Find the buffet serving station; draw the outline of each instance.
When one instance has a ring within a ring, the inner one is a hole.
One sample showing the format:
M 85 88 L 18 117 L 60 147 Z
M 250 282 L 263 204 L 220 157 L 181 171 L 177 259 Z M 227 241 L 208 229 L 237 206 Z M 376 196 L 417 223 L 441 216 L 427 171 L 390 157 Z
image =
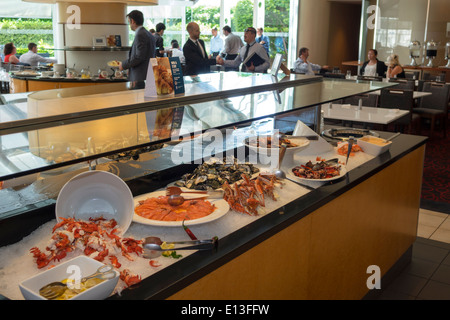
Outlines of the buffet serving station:
M 250 135 L 266 134 L 275 130 L 305 136 L 318 135 L 318 139 L 310 141 L 308 147 L 287 158 L 282 167 L 290 177 L 276 186 L 276 199 L 269 199 L 256 216 L 231 210 L 217 219 L 188 226 L 199 239 L 218 237 L 218 246 L 213 250 L 184 251 L 179 259 L 158 258 L 153 266 L 141 256 L 126 264 L 143 278 L 139 283 L 114 293 L 109 299 L 359 299 L 377 294 L 367 286 L 370 266 L 379 266 L 383 287 L 394 273 L 410 260 L 417 229 L 423 162 L 426 138 L 402 134 L 394 140 L 388 152 L 375 156 L 362 152 L 353 154 L 345 167 L 345 173 L 335 179 L 319 181 L 302 181 L 289 174 L 292 167 L 319 158 L 337 158 L 344 164 L 346 159 L 338 151 L 339 145 L 331 144 L 320 135 L 320 106 L 354 95 L 383 89 L 396 85 L 390 83 L 326 79 L 302 75 L 277 76 L 228 72 L 221 72 L 193 77 L 185 77 L 185 94 L 147 97 L 144 90 L 109 91 L 105 86 L 102 94 L 77 88 L 37 92 L 29 95 L 27 113 L 0 123 L 0 139 L 8 142 L 25 133 L 28 138 L 26 145 L 19 144 L 2 153 L 2 168 L 0 180 L 12 187 L 0 190 L 4 202 L 10 196 L 12 204 L 2 204 L 0 215 L 0 294 L 7 299 L 21 299 L 18 283 L 39 272 L 28 249 L 35 246 L 44 247 L 55 224 L 55 205 L 60 190 L 74 175 L 90 170 L 101 170 L 113 173 L 125 181 L 135 198 L 160 190 L 172 184 L 210 158 L 224 153 L 242 159 L 260 159 L 242 142 Z M 153 236 L 174 241 L 188 239 L 183 228 L 139 223 L 134 220 L 124 235 L 137 239 Z M 226 138 L 211 151 L 211 135 L 222 132 Z M 31 178 L 26 187 L 11 182 Z M 272 171 L 272 167 L 258 162 L 261 171 Z M 156 120 L 171 113 L 170 121 L 161 123 Z M 388 138 L 392 133 L 376 132 L 382 138 Z M 22 165 L 13 165 L 20 155 Z M 185 141 L 178 140 L 180 136 L 192 138 Z M 178 156 L 182 150 L 184 156 L 181 162 Z

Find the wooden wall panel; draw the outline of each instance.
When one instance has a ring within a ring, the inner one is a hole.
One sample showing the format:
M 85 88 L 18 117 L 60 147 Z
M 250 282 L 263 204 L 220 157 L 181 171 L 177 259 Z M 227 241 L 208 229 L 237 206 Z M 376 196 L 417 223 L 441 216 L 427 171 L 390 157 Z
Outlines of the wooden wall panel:
M 170 297 L 170 299 L 176 299 L 180 300 L 187 299 L 306 299 L 308 255 L 309 242 L 310 218 L 306 217 L 241 255 Z
M 380 266 L 382 276 L 390 269 L 399 258 L 414 243 L 416 236 L 419 210 L 424 150 L 424 146 L 400 160 L 316 211 L 312 215 L 310 273 L 308 295 L 309 299 L 361 299 L 368 291 L 366 283 L 368 277 L 367 268 L 371 265 Z

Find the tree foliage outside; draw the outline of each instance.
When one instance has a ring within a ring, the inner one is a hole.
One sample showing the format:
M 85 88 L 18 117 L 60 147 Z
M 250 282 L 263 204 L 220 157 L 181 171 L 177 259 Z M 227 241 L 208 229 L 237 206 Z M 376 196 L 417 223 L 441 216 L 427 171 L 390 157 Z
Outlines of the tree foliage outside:
M 244 32 L 245 29 L 253 25 L 253 2 L 250 0 L 242 0 L 237 3 L 236 7 L 232 8 L 231 11 L 232 20 L 231 23 L 231 29 L 236 32 Z
M 13 42 L 17 49 L 17 54 L 20 55 L 28 51 L 27 45 L 31 42 L 37 43 L 39 53 L 48 53 L 53 56 L 54 39 L 52 33 L 43 33 L 38 31 L 53 30 L 52 19 L 1 18 L 0 21 L 0 46 L 10 42 Z
M 265 0 L 265 22 L 264 33 L 279 32 L 289 33 L 290 13 L 290 0 Z M 274 58 L 275 54 L 278 53 L 285 55 L 287 54 L 288 42 L 288 37 L 282 37 L 279 36 L 275 37 L 270 37 L 270 54 L 271 58 Z
M 290 8 L 290 0 L 265 0 L 265 26 L 264 28 L 266 32 L 289 32 Z
M 43 30 L 53 30 L 52 19 L 0 18 L 0 46 L 13 41 L 17 49 L 18 55 L 22 54 L 28 51 L 27 46 L 29 42 L 34 42 L 38 44 L 38 49 L 40 53 L 48 53 L 53 56 L 54 40 L 53 33 L 43 33 L 38 31 Z M 289 32 L 289 14 L 290 0 L 265 0 L 265 33 L 284 32 Z M 211 38 L 211 28 L 220 26 L 220 7 L 206 6 L 195 6 L 193 7 L 187 7 L 185 12 L 186 22 L 194 21 L 198 23 L 202 32 L 200 38 L 205 41 L 208 45 Z M 231 23 L 227 23 L 232 28 L 233 32 L 242 32 L 248 27 L 253 25 L 253 0 L 240 0 L 235 7 L 231 8 Z M 166 33 L 164 37 L 164 43 L 165 47 L 171 47 L 171 40 L 175 39 L 179 41 L 181 48 L 183 45 L 181 42 L 181 34 L 177 32 L 186 32 L 186 30 L 182 30 L 182 18 L 166 18 L 162 19 L 150 18 L 148 22 L 154 25 L 162 21 L 166 26 Z M 285 53 L 283 48 L 286 44 L 287 39 L 271 36 L 270 39 L 270 54 L 272 58 L 278 52 Z M 130 41 L 132 41 L 133 34 L 130 34 Z M 223 32 L 219 29 L 219 33 Z M 22 34 L 20 30 L 24 31 Z

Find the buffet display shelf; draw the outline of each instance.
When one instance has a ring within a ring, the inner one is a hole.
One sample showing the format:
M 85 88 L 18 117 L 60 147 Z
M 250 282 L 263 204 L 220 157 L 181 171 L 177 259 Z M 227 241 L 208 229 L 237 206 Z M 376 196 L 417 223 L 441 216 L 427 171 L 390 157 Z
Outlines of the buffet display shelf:
M 286 196 L 279 190 L 280 201 L 261 217 L 237 216 L 247 221 L 241 224 L 227 223 L 221 226 L 213 223 L 192 226 L 192 231 L 200 238 L 220 235 L 217 251 L 196 251 L 144 278 L 140 284 L 124 290 L 109 299 L 360 299 L 370 293 L 367 283 L 369 265 L 378 265 L 384 277 L 408 256 L 416 236 L 424 152 L 426 138 L 403 134 L 393 141 L 390 151 L 358 163 L 354 162 L 344 178 L 309 188 L 291 183 L 286 187 Z M 226 74 L 220 73 L 197 78 L 186 78 L 186 94 L 179 96 L 144 98 L 144 91 L 112 92 L 90 96 L 88 88 L 36 92 L 31 95 L 36 103 L 56 110 L 56 114 L 47 117 L 17 118 L 2 123 L 1 139 L 5 139 L 7 131 L 29 134 L 30 130 L 59 128 L 62 135 L 70 127 L 66 123 L 55 125 L 56 119 L 72 119 L 76 125 L 88 125 L 92 119 L 94 125 L 86 128 L 88 133 L 98 131 L 94 117 L 110 122 L 109 113 L 115 113 L 119 122 L 131 114 L 195 105 L 198 118 L 192 117 L 186 127 L 187 134 L 195 132 L 194 122 L 208 120 L 210 129 L 234 129 L 241 124 L 249 125 L 255 121 L 271 118 L 277 121 L 286 116 L 298 117 L 298 112 L 315 110 L 318 105 L 360 93 L 378 90 L 393 85 L 384 83 L 341 81 L 296 75 L 283 79 L 274 79 L 268 75 Z M 33 233 L 48 227 L 48 223 L 55 219 L 55 204 L 36 205 L 0 220 L 0 249 L 10 253 L 26 237 L 27 243 L 34 247 Z M 172 161 L 170 147 L 146 154 L 159 165 L 151 165 L 151 171 L 125 179 L 134 197 L 163 188 L 187 172 L 193 172 L 191 163 L 177 164 Z M 142 146 L 136 143 L 133 147 L 115 147 L 106 153 L 100 153 L 65 162 L 59 165 L 78 164 L 106 155 Z M 68 173 L 54 171 L 53 192 L 70 177 Z M 72 99 L 77 102 L 78 113 L 58 110 Z M 142 228 L 141 232 L 150 237 L 152 230 L 163 236 L 175 231 Z M 316 156 L 329 156 L 326 152 L 309 149 L 318 153 L 304 154 L 314 161 Z M 9 259 L 2 259 L 2 276 L 8 267 Z M 44 173 L 52 166 L 42 166 L 33 170 Z M 261 104 L 248 102 L 258 101 L 263 97 L 273 97 Z M 162 139 L 144 144 L 149 145 L 170 140 Z M 393 133 L 379 132 L 380 137 L 385 138 Z M 18 258 L 27 258 L 27 247 Z M 133 168 L 141 167 L 132 161 L 128 164 Z M 128 126 L 115 124 L 122 131 Z M 17 177 L 23 175 L 25 171 L 14 173 Z M 228 219 L 238 214 L 230 211 Z M 238 154 L 242 147 L 237 147 L 233 153 Z M 71 140 L 75 135 L 69 130 L 68 134 Z M 186 237 L 182 229 L 178 237 Z M 51 105 L 52 98 L 59 102 Z M 118 160 L 117 168 L 124 164 Z M 233 100 L 243 100 L 243 105 Z M 98 107 L 92 111 L 83 109 Z M 115 102 L 119 97 L 124 100 Z
M 219 245 L 216 251 L 200 251 L 194 252 L 163 268 L 154 271 L 139 284 L 114 295 L 109 299 L 349 299 L 361 299 L 370 292 L 366 282 L 369 275 L 365 272 L 370 265 L 379 265 L 383 277 L 405 257 L 410 252 L 416 233 L 425 137 L 402 135 L 393 142 L 390 152 L 358 162 L 355 158 L 345 178 L 324 184 L 312 191 L 287 181 L 286 191 L 279 190 L 281 201 L 264 216 L 252 217 L 230 212 L 218 222 L 190 227 L 199 239 L 219 235 Z M 1 245 L 5 248 L 39 227 L 49 229 L 54 218 L 54 207 L 50 206 L 26 214 L 8 219 L 1 225 Z M 179 166 L 127 182 L 134 196 L 154 191 L 179 178 L 185 171 L 192 170 L 192 166 Z M 153 235 L 176 236 L 178 231 L 155 227 L 143 228 L 134 224 L 133 233 L 145 236 Z M 387 138 L 391 133 L 379 132 L 381 138 Z M 26 243 L 33 244 L 28 237 Z
M 261 87 L 241 89 L 258 93 L 238 95 L 232 88 L 237 84 L 216 83 L 211 80 L 189 84 L 189 94 L 171 98 L 166 97 L 146 99 L 142 90 L 128 90 L 116 87 L 121 84 L 36 92 L 28 96 L 28 103 L 0 108 L 0 114 L 5 113 L 0 131 L 4 142 L 15 139 L 15 134 L 25 132 L 30 142 L 4 152 L 6 158 L 13 162 L 19 157 L 27 157 L 28 165 L 12 171 L 0 168 L 0 181 L 15 178 L 90 161 L 139 148 L 148 147 L 167 142 L 182 135 L 189 135 L 210 129 L 224 129 L 244 125 L 249 125 L 253 122 L 277 116 L 282 117 L 287 114 L 363 92 L 379 89 L 394 85 L 389 83 L 356 83 L 351 81 L 331 80 L 322 81 L 321 77 L 306 78 L 301 78 L 295 87 L 266 91 L 270 86 L 263 76 L 242 77 L 248 83 L 261 83 Z M 157 124 L 155 118 L 162 119 L 164 113 L 179 114 L 169 122 L 171 130 L 164 136 L 155 136 L 153 129 Z M 76 153 L 76 157 L 59 157 L 67 151 L 61 149 L 62 144 Z M 103 114 L 115 105 L 122 111 Z M 191 105 L 178 102 L 177 98 L 192 101 Z M 240 75 L 230 75 L 231 80 L 240 79 Z M 92 112 L 99 112 L 94 116 L 85 116 Z M 316 115 L 315 123 L 320 123 Z M 12 114 L 7 110 L 17 111 Z

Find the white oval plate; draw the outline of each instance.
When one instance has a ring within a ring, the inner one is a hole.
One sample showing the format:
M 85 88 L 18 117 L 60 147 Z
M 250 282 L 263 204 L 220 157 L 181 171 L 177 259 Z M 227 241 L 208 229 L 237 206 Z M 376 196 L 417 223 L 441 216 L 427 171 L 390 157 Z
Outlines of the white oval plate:
M 286 138 L 299 145 L 296 147 L 290 147 L 286 148 L 286 154 L 293 154 L 303 150 L 309 146 L 310 145 L 310 141 L 306 138 L 290 138 L 290 136 L 286 136 Z M 261 147 L 254 146 L 248 143 L 251 138 L 255 140 L 259 137 L 266 137 L 269 135 L 262 135 L 260 136 L 254 136 L 244 139 L 243 143 L 250 149 L 256 152 L 261 153 L 265 153 L 269 154 L 273 150 L 278 153 L 280 148 L 276 147 L 269 148 Z
M 194 225 L 206 223 L 219 219 L 223 216 L 228 212 L 230 208 L 227 202 L 223 199 L 206 199 L 216 206 L 216 210 L 209 215 L 198 219 L 189 220 L 185 220 L 185 225 Z M 133 216 L 133 221 L 137 223 L 154 226 L 177 227 L 182 226 L 182 221 L 164 221 L 148 219 L 138 215 L 135 212 Z M 156 197 L 163 196 L 167 193 L 165 190 L 161 190 L 146 194 L 141 195 L 134 198 L 135 207 L 139 205 L 139 201 L 141 201 L 151 197 Z M 182 194 L 186 199 L 193 198 L 201 197 L 203 194 Z
M 301 182 L 304 181 L 311 181 L 326 182 L 336 180 L 341 178 L 345 176 L 347 172 L 345 166 L 341 165 L 340 175 L 331 178 L 323 179 L 312 179 L 302 178 L 295 175 L 292 171 L 292 169 L 296 167 L 294 167 L 290 168 L 287 173 L 292 180 Z

